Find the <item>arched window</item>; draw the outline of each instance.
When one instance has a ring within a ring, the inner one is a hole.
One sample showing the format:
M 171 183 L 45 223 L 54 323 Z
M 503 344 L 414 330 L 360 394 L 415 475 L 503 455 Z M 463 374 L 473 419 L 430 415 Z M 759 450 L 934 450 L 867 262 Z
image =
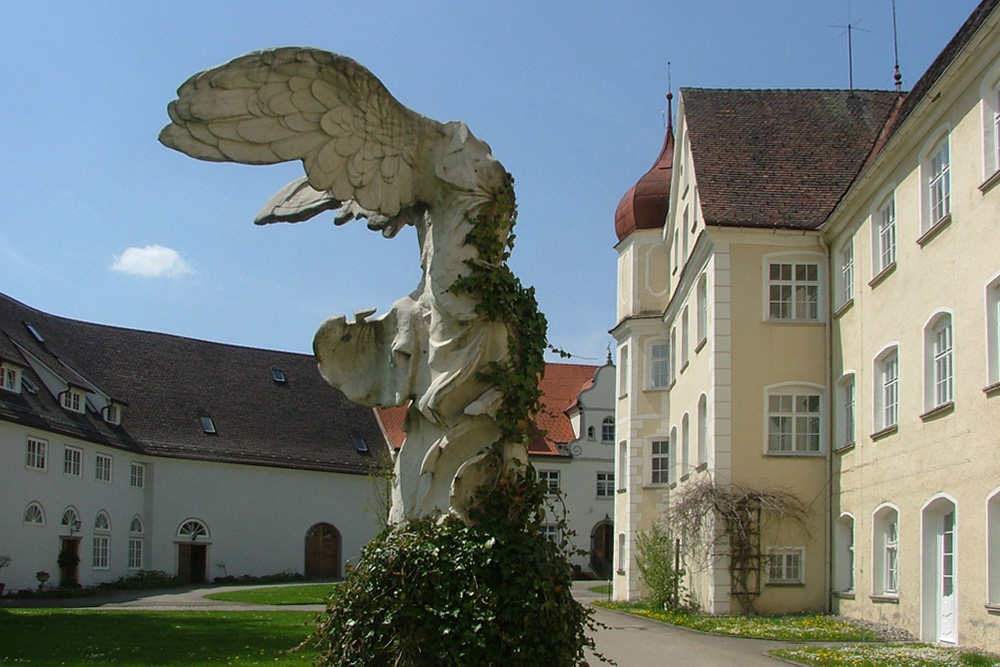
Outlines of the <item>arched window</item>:
M 207 527 L 203 522 L 197 519 L 189 519 L 181 523 L 177 533 L 177 537 L 189 539 L 193 541 L 200 537 L 203 538 L 209 538 L 209 533 Z
M 855 373 L 851 371 L 846 371 L 837 383 L 836 390 L 835 420 L 834 425 L 836 447 L 845 447 L 854 443 L 856 436 L 856 392 Z
M 681 475 L 685 476 L 689 474 L 690 462 L 690 422 L 689 413 L 684 413 L 682 420 L 681 463 Z
M 109 569 L 110 555 L 110 538 L 111 524 L 109 515 L 106 511 L 100 510 L 96 516 L 94 524 L 94 529 L 95 533 L 93 537 L 92 562 L 93 568 L 99 570 L 104 570 Z
M 75 507 L 69 506 L 64 511 L 61 518 L 60 525 L 69 528 L 72 532 L 79 531 L 81 527 L 81 523 L 78 512 Z
M 954 373 L 952 316 L 948 311 L 935 314 L 927 323 L 924 330 L 924 405 L 927 412 L 953 402 Z
M 883 349 L 874 361 L 874 385 L 873 390 L 874 424 L 877 432 L 894 427 L 898 424 L 899 404 L 899 369 L 898 346 L 893 344 Z
M 615 438 L 615 422 L 613 418 L 609 417 L 602 420 L 602 432 L 601 443 L 613 443 Z
M 946 129 L 933 144 L 922 154 L 921 161 L 922 201 L 921 232 L 925 234 L 950 219 L 951 205 L 950 192 L 951 188 L 950 175 L 950 138 Z
M 23 523 L 31 525 L 45 525 L 45 514 L 42 505 L 36 501 L 32 501 L 25 509 L 23 517 Z
M 986 301 L 986 335 L 987 387 L 991 387 L 1000 383 L 1000 276 L 996 276 L 987 286 L 985 291 Z
M 698 456 L 697 460 L 699 465 L 705 464 L 708 459 L 708 431 L 707 408 L 707 395 L 701 394 L 698 405 L 698 422 L 697 426 L 698 430 L 697 438 Z
M 988 593 L 987 602 L 993 607 L 1000 608 L 1000 488 L 997 488 L 987 502 L 987 547 L 988 581 Z
M 838 592 L 849 592 L 855 589 L 855 522 L 853 516 L 845 513 L 838 518 L 834 526 L 833 565 L 834 563 L 834 590 Z
M 707 336 L 708 310 L 708 302 L 707 279 L 706 275 L 702 274 L 698 282 L 696 291 L 697 311 L 697 343 L 699 350 L 702 343 L 706 342 Z
M 130 530 L 128 554 L 128 568 L 131 570 L 142 570 L 143 564 L 144 540 L 143 542 L 144 525 L 140 516 L 136 515 L 132 519 L 130 523 Z
M 894 597 L 898 595 L 899 577 L 899 540 L 898 511 L 893 505 L 883 505 L 877 509 L 873 515 L 872 556 L 872 586 L 873 594 L 877 596 L 889 596 Z
M 776 385 L 766 388 L 767 425 L 766 440 L 768 454 L 814 454 L 822 451 L 822 388 L 818 385 L 803 383 Z
M 588 439 L 593 440 L 597 439 L 596 438 L 596 432 L 595 427 L 592 425 L 587 427 L 587 435 Z

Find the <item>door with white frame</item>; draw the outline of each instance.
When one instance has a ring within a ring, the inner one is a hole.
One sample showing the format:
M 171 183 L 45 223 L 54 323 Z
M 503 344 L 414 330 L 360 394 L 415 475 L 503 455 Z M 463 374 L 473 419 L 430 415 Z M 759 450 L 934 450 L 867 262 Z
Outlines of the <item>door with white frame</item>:
M 939 566 L 940 578 L 938 589 L 938 610 L 939 616 L 937 641 L 957 643 L 956 610 L 955 561 L 955 513 L 952 509 L 942 517 L 941 533 L 938 539 L 938 553 L 940 560 Z
M 957 512 L 954 500 L 940 495 L 925 505 L 922 512 L 921 603 L 921 638 L 926 640 L 958 644 L 958 593 Z

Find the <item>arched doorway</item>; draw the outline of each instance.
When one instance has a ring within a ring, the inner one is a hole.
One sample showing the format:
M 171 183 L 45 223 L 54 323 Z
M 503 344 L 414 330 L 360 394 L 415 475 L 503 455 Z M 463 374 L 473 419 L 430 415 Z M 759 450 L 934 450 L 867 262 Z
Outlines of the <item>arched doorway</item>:
M 341 536 L 335 527 L 327 523 L 316 523 L 308 529 L 305 536 L 305 576 L 320 578 L 340 578 L 340 573 Z
M 208 575 L 207 562 L 207 550 L 210 537 L 207 527 L 203 522 L 197 519 L 188 519 L 179 526 L 176 537 L 178 552 L 178 563 L 177 572 L 179 577 L 186 583 L 205 583 Z
M 596 524 L 591 533 L 590 563 L 591 570 L 601 579 L 609 579 L 612 572 L 614 560 L 614 525 L 608 518 Z
M 958 644 L 957 609 L 957 550 L 956 546 L 957 508 L 953 499 L 942 494 L 923 506 L 922 515 L 921 584 L 922 610 L 921 639 Z

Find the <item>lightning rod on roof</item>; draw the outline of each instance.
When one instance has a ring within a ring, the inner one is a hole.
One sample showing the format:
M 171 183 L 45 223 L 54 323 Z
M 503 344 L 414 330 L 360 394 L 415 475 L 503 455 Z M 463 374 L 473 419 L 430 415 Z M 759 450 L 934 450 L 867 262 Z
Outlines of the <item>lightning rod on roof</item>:
M 836 25 L 832 25 L 829 27 L 846 28 L 848 43 L 849 77 L 849 89 L 853 94 L 853 49 L 852 32 L 859 30 L 866 32 L 871 32 L 871 31 L 860 28 L 853 24 L 851 20 L 850 2 L 848 0 L 848 21 L 846 26 Z

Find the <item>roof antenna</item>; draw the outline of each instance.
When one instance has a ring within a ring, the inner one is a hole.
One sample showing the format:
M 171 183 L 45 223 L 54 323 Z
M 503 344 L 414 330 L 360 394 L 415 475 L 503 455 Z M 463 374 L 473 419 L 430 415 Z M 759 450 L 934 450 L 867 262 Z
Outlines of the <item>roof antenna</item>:
M 849 62 L 849 90 L 853 96 L 853 50 L 852 35 L 853 31 L 858 30 L 865 32 L 871 32 L 871 31 L 859 28 L 851 23 L 850 3 L 848 0 L 848 22 L 846 26 L 832 25 L 829 27 L 846 28 L 848 40 Z
M 893 41 L 894 51 L 894 61 L 895 61 L 893 78 L 895 83 L 895 89 L 897 93 L 900 93 L 902 88 L 902 76 L 900 71 L 898 51 L 898 39 L 896 17 L 896 5 L 895 0 L 892 0 Z

